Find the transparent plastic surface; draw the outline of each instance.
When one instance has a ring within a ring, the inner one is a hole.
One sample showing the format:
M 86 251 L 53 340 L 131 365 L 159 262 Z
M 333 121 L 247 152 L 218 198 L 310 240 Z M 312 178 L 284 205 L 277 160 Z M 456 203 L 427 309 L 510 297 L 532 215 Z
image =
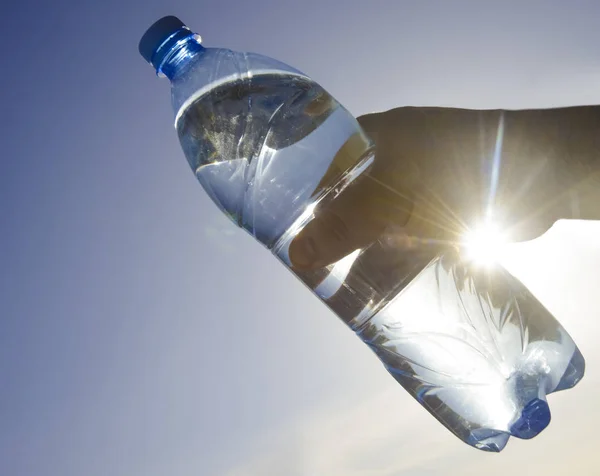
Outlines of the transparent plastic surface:
M 349 227 L 363 227 L 364 223 L 347 220 L 342 223 L 333 212 L 339 199 L 351 197 L 357 207 L 383 205 L 372 213 L 393 216 L 394 210 L 384 210 L 394 183 L 383 183 L 371 172 L 378 166 L 375 150 L 355 119 L 321 87 L 300 73 L 265 63 L 258 69 L 247 69 L 237 54 L 215 54 L 220 61 L 215 65 L 198 62 L 207 71 L 222 71 L 214 75 L 193 93 L 173 91 L 177 114 L 176 127 L 183 150 L 196 176 L 215 204 L 237 224 L 269 248 L 287 266 L 374 351 L 394 378 L 446 427 L 467 444 L 486 451 L 501 451 L 510 435 L 529 439 L 544 429 L 551 419 L 545 395 L 574 386 L 584 374 L 584 360 L 569 335 L 541 304 L 516 279 L 498 266 L 479 270 L 462 260 L 459 252 L 432 241 L 414 239 L 394 218 L 374 237 L 333 263 L 306 267 L 291 265 L 290 246 L 304 228 L 316 219 L 328 223 L 332 233 L 344 235 Z M 192 78 L 194 70 L 184 72 Z
M 327 93 L 304 76 L 258 71 L 250 78 L 215 82 L 211 90 L 190 103 L 176 123 L 181 144 L 198 179 L 215 203 L 238 224 L 270 248 L 309 207 L 319 200 L 319 187 L 322 195 L 329 190 L 328 185 L 337 185 L 341 178 L 356 162 L 349 157 L 342 167 L 331 165 L 335 156 L 353 134 L 361 134 L 354 118 Z M 332 176 L 329 180 L 319 186 L 326 175 Z M 320 148 L 314 148 L 314 139 L 320 142 Z M 366 145 L 366 137 L 361 136 Z
M 393 297 L 383 309 L 359 327 L 357 333 L 376 353 L 396 380 L 458 437 L 482 450 L 499 451 L 504 447 L 510 435 L 526 439 L 534 437 L 548 425 L 550 417 L 546 394 L 573 387 L 583 376 L 584 360 L 573 341 L 564 329 L 523 285 L 500 267 L 481 269 L 465 264 L 459 255 L 449 253 L 434 260 L 399 294 Z
M 186 110 L 189 104 L 219 83 L 243 80 L 261 72 L 272 72 L 278 74 L 286 73 L 302 76 L 301 72 L 285 64 L 265 56 L 254 53 L 237 52 L 222 48 L 205 48 L 198 43 L 199 37 L 190 35 L 185 44 L 175 49 L 167 58 L 160 71 L 171 79 L 171 99 L 173 111 L 177 114 Z

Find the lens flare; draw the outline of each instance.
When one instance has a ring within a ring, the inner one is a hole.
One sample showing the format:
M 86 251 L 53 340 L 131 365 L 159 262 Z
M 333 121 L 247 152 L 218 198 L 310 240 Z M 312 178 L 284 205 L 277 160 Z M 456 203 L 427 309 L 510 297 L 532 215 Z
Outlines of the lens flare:
M 507 238 L 500 228 L 496 224 L 490 223 L 485 223 L 465 233 L 463 240 L 463 250 L 465 258 L 469 261 L 482 266 L 488 266 L 492 265 L 500 260 L 505 251 L 507 243 Z

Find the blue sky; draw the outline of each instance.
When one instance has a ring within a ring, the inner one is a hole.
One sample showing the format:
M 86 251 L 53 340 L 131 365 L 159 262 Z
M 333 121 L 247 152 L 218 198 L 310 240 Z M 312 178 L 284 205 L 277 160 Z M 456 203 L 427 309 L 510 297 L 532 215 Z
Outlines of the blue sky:
M 544 433 L 530 442 L 513 441 L 501 455 L 481 455 L 451 436 L 392 381 L 373 355 L 265 250 L 221 216 L 198 185 L 179 148 L 173 126 L 167 81 L 158 79 L 137 53 L 137 41 L 148 25 L 165 14 L 176 14 L 202 35 L 205 44 L 259 52 L 280 59 L 310 74 L 356 115 L 408 104 L 474 107 L 538 107 L 600 103 L 600 30 L 597 26 L 600 4 L 596 0 L 472 2 L 468 1 L 251 1 L 126 0 L 45 2 L 26 0 L 3 5 L 0 17 L 4 67 L 1 82 L 0 266 L 0 474 L 14 476 L 130 476 L 134 475 L 303 476 L 501 475 L 535 461 L 534 475 L 590 474 L 596 463 L 599 373 L 595 368 L 600 317 L 597 291 L 600 229 L 597 224 L 561 223 L 540 240 L 517 249 L 507 266 L 523 279 L 566 326 L 587 358 L 588 374 L 578 389 L 549 397 L 554 421 Z M 549 252 L 561 268 L 541 270 Z

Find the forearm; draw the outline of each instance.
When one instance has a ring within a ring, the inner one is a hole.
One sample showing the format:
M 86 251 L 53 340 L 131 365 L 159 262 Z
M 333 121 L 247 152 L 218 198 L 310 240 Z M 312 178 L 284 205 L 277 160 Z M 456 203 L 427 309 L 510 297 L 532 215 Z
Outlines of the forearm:
M 387 173 L 395 168 L 403 175 L 409 172 L 417 178 L 411 178 L 408 183 L 417 184 L 434 199 L 442 199 L 438 208 L 447 210 L 447 219 L 469 225 L 471 220 L 492 211 L 513 228 L 515 239 L 530 239 L 542 233 L 560 218 L 600 219 L 600 105 L 555 109 L 506 111 L 419 107 L 405 107 L 361 117 L 359 121 L 377 144 L 378 161 L 386 165 Z
M 505 136 L 509 154 L 514 153 L 514 161 L 520 163 L 515 168 L 528 171 L 521 178 L 528 186 L 528 193 L 540 200 L 539 206 L 545 208 L 555 219 L 570 218 L 593 220 L 600 219 L 600 106 L 582 106 L 576 107 L 528 111 L 505 111 Z M 518 175 L 506 170 L 502 170 L 515 181 L 519 180 Z M 539 172 L 526 165 L 528 160 L 541 168 Z

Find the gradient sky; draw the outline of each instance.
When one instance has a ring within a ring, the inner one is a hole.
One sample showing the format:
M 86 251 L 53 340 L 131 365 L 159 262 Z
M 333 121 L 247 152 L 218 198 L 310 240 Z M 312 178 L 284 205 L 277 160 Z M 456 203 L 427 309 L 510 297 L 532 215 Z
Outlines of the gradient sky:
M 455 439 L 394 382 L 371 352 L 266 251 L 222 217 L 197 184 L 181 152 L 172 125 L 168 83 L 158 79 L 137 53 L 137 41 L 148 25 L 165 14 L 175 14 L 203 36 L 205 45 L 260 52 L 280 59 L 310 74 L 356 115 L 403 105 L 431 105 L 516 108 L 600 103 L 599 0 L 455 1 L 380 1 L 172 0 L 40 1 L 4 2 L 0 15 L 4 68 L 1 78 L 0 272 L 0 474 L 8 476 L 376 476 L 507 475 L 525 468 L 532 475 L 592 474 L 598 466 L 600 371 L 600 293 L 600 224 L 562 221 L 539 241 L 516 248 L 507 264 L 563 322 L 587 358 L 587 378 L 574 390 L 550 396 L 553 424 L 533 441 L 512 440 L 501 455 L 482 454 Z M 544 257 L 551 253 L 560 269 L 543 269 Z

